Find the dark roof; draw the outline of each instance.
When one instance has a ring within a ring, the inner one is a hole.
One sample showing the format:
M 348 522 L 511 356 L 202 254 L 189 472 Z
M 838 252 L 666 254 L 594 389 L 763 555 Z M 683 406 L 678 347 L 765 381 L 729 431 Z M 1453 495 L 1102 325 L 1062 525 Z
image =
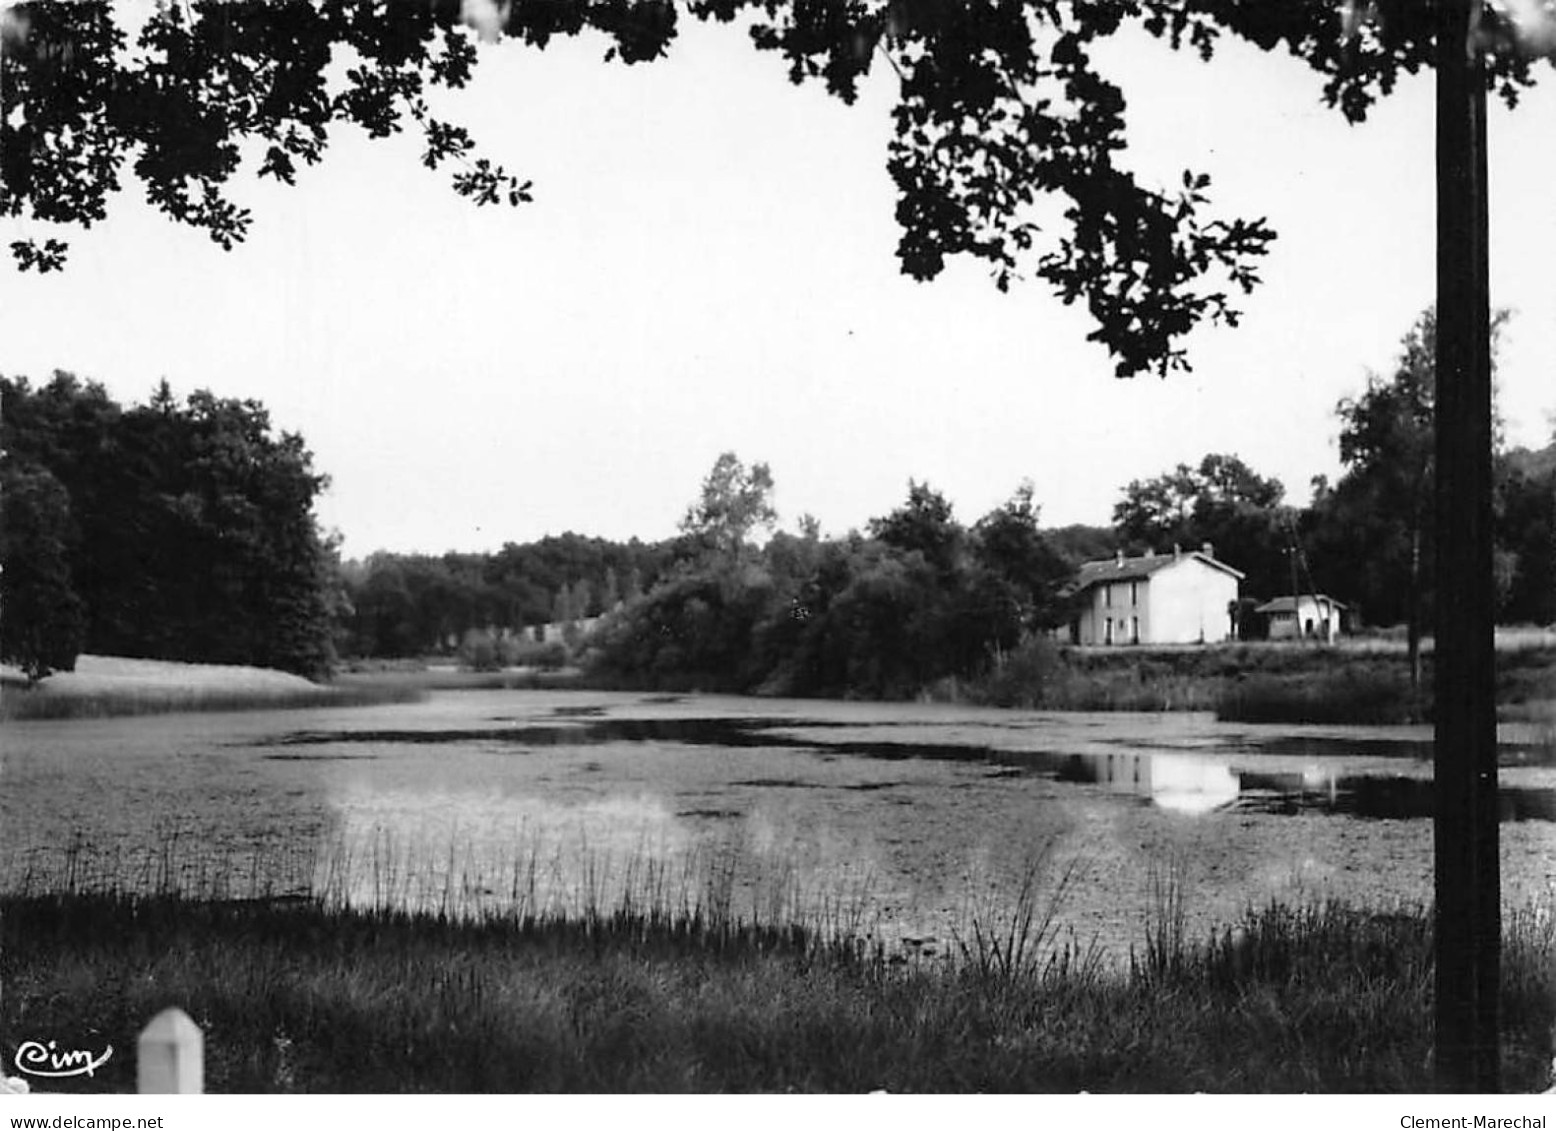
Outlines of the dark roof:
M 1275 598 L 1253 610 L 1257 613 L 1270 613 L 1291 612 L 1295 610 L 1296 603 L 1294 598 L 1288 595 Z M 1317 594 L 1318 601 L 1327 602 L 1333 607 L 1339 609 L 1348 608 L 1346 604 L 1324 594 Z M 1301 599 L 1312 600 L 1313 594 L 1303 594 Z
M 1079 568 L 1073 590 L 1079 592 L 1099 583 L 1144 579 L 1175 562 L 1193 559 L 1241 579 L 1245 574 L 1201 551 L 1192 551 L 1176 556 L 1171 553 L 1146 554 L 1140 557 L 1111 558 L 1085 562 Z

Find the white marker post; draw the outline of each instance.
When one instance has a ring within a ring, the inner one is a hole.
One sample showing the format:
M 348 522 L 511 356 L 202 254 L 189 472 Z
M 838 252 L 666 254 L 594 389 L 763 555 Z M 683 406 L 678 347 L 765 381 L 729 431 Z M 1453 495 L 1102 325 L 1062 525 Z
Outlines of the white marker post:
M 170 1007 L 157 1015 L 145 1028 L 138 1039 L 137 1090 L 140 1094 L 198 1094 L 203 1092 L 203 1036 L 200 1029 L 180 1008 Z

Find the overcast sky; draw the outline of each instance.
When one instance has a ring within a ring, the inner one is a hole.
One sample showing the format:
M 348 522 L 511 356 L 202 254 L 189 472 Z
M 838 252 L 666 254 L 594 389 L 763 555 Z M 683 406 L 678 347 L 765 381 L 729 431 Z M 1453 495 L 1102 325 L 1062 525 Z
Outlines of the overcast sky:
M 1409 81 L 1360 128 L 1319 105 L 1319 80 L 1292 61 L 1232 44 L 1209 66 L 1140 36 L 1125 36 L 1099 57 L 1131 102 L 1128 163 L 1167 184 L 1186 166 L 1211 174 L 1218 209 L 1268 220 L 1280 234 L 1239 330 L 1201 330 L 1188 340 L 1193 373 L 1117 381 L 1081 310 L 1063 307 L 1039 281 L 999 294 L 978 264 L 954 264 L 931 285 L 898 274 L 893 189 L 884 168 L 894 76 L 878 73 L 854 108 L 787 82 L 781 60 L 756 53 L 737 30 L 688 25 L 668 61 L 632 68 L 602 64 L 603 40 L 484 47 L 473 86 L 443 101 L 443 112 L 470 127 L 487 154 L 535 183 L 533 205 L 478 210 L 418 164 L 415 138 L 373 143 L 353 128 L 336 129 L 324 165 L 301 172 L 299 187 L 245 184 L 238 194 L 256 213 L 249 242 L 230 253 L 151 212 L 132 183 L 106 223 L 77 235 L 63 275 L 0 273 L 0 372 L 43 380 L 57 367 L 103 383 L 120 401 L 143 401 L 164 376 L 180 396 L 199 388 L 265 402 L 277 427 L 302 433 L 332 483 L 318 514 L 345 537 L 345 552 L 484 550 L 567 530 L 613 538 L 668 536 L 720 451 L 771 464 L 784 527 L 809 511 L 834 535 L 897 506 L 911 478 L 931 482 L 972 522 L 1030 477 L 1046 524 L 1107 523 L 1124 484 L 1214 452 L 1235 452 L 1305 503 L 1313 475 L 1338 475 L 1334 404 L 1392 365 L 1400 339 L 1434 292 L 1431 79 Z M 1502 357 L 1501 404 L 1512 443 L 1544 444 L 1556 404 L 1556 83 L 1549 79 L 1514 113 L 1492 111 L 1492 302 L 1516 308 Z

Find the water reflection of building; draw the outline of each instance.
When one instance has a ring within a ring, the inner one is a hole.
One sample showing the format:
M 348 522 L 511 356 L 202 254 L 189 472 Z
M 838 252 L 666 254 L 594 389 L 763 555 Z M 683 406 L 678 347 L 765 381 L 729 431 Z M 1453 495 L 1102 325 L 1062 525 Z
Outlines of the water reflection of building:
M 1122 752 L 1102 755 L 1077 755 L 1078 762 L 1067 775 L 1078 780 L 1088 780 L 1117 791 L 1144 797 L 1161 808 L 1190 814 L 1208 812 L 1236 802 L 1241 789 L 1239 776 L 1231 767 L 1220 761 L 1184 754 Z

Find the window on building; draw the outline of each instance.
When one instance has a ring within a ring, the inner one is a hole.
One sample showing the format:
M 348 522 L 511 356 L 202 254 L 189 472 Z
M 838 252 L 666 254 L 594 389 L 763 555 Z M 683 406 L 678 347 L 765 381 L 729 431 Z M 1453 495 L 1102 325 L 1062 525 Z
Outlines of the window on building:
M 1114 622 L 1112 617 L 1106 617 L 1104 623 L 1104 643 L 1110 645 L 1114 643 Z
M 1140 644 L 1139 619 L 1137 615 L 1130 618 L 1130 633 L 1131 643 L 1136 644 Z
M 1139 583 L 1133 580 L 1130 584 L 1130 605 L 1138 605 L 1139 601 L 1138 587 Z

